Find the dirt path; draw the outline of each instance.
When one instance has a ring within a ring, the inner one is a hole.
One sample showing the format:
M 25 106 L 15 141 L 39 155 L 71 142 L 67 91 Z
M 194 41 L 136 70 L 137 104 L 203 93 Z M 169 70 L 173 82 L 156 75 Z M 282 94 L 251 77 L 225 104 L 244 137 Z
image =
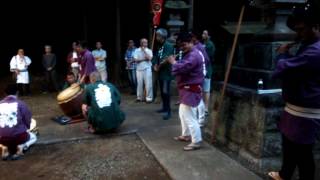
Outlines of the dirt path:
M 6 162 L 0 161 L 0 179 L 7 180 L 32 179 L 36 179 L 57 180 L 66 179 L 70 180 L 75 179 L 111 179 L 120 179 L 141 180 L 145 179 L 160 180 L 165 180 L 170 179 L 168 176 L 138 137 L 134 135 L 127 135 L 118 137 L 98 139 L 94 140 L 87 140 L 48 145 L 38 145 L 30 149 L 30 150 L 22 160 Z

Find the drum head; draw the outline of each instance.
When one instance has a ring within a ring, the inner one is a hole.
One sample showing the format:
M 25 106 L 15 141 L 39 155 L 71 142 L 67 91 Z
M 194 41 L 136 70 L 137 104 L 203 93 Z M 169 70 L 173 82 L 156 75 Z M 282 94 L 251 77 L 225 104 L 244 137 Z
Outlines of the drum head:
M 75 83 L 76 84 L 72 84 L 71 86 L 60 93 L 58 94 L 57 99 L 58 103 L 62 103 L 67 102 L 71 99 L 81 91 L 81 88 L 79 84 Z

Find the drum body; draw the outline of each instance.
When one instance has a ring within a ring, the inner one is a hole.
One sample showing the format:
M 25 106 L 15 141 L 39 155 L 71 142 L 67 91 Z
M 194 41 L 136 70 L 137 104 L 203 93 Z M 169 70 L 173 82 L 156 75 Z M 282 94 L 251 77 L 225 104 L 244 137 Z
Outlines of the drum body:
M 79 118 L 83 117 L 82 114 L 82 110 L 81 108 L 84 94 L 84 90 L 77 84 L 74 84 L 60 93 L 58 94 L 57 99 L 59 105 L 62 110 L 66 116 L 68 116 L 72 118 Z

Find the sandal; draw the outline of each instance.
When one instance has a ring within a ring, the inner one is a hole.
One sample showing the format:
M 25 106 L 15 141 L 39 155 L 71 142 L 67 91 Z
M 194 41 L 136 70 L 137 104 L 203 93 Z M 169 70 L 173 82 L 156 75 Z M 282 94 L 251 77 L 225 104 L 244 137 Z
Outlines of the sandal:
M 191 140 L 190 136 L 178 136 L 173 138 L 175 139 L 173 140 L 185 142 L 190 142 Z
M 14 161 L 19 160 L 23 158 L 23 155 L 21 154 L 15 154 L 11 156 L 10 160 Z
M 268 176 L 274 180 L 284 180 L 280 177 L 279 172 L 270 172 L 269 171 Z
M 11 159 L 10 155 L 6 155 L 8 156 L 2 156 L 2 160 L 5 161 L 7 161 Z
M 197 150 L 201 148 L 201 145 L 198 143 L 192 143 L 188 145 L 183 148 L 184 151 L 190 151 Z
M 84 132 L 90 134 L 94 134 L 95 132 L 95 130 L 90 126 L 86 127 L 88 128 L 84 128 Z

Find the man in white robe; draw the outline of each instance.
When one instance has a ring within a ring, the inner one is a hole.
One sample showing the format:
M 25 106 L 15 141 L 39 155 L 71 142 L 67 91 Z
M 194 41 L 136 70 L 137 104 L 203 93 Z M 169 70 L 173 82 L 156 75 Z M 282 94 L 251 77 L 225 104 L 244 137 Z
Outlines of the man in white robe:
M 30 95 L 30 87 L 29 82 L 30 84 L 28 69 L 31 63 L 31 59 L 28 57 L 24 55 L 24 51 L 23 49 L 19 49 L 17 55 L 12 57 L 11 61 L 10 62 L 10 71 L 14 73 L 16 80 L 17 85 L 19 94 L 21 96 L 26 95 Z

